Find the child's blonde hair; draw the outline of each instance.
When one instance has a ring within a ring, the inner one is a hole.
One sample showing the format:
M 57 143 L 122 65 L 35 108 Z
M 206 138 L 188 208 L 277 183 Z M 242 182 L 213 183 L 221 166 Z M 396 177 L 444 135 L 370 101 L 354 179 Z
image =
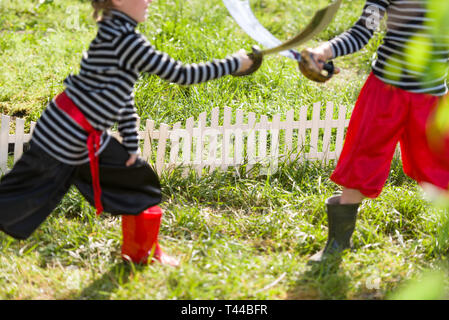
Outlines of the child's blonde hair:
M 109 15 L 110 11 L 113 7 L 113 5 L 112 0 L 91 0 L 92 7 L 94 8 L 94 12 L 93 15 L 94 19 L 99 20 L 104 16 L 105 16 Z

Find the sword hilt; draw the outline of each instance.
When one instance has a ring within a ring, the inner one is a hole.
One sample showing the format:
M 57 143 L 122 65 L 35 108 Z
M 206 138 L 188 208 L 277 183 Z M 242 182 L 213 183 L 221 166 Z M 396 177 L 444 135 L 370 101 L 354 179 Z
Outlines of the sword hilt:
M 333 62 L 334 61 L 330 61 L 326 63 L 325 63 L 323 67 L 323 71 L 324 69 L 327 73 L 327 75 L 326 75 L 328 78 L 329 79 L 334 75 L 335 69 Z
M 332 78 L 335 72 L 335 68 L 333 62 L 331 61 L 325 63 L 322 69 L 320 68 L 315 56 L 310 50 L 306 49 L 301 52 L 301 60 L 298 62 L 300 70 L 304 76 L 313 81 L 322 83 L 327 81 Z
M 248 54 L 248 56 L 253 62 L 253 63 L 250 68 L 243 72 L 237 72 L 231 74 L 234 76 L 244 76 L 249 75 L 253 73 L 259 69 L 262 63 L 263 59 L 263 54 L 259 47 L 257 45 L 253 45 L 252 48 L 252 52 Z

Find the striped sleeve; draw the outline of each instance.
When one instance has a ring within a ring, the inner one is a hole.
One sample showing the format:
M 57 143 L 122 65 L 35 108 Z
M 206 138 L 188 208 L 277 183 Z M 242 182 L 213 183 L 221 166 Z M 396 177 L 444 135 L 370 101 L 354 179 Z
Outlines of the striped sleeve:
M 129 154 L 138 154 L 140 150 L 139 145 L 137 122 L 137 113 L 135 108 L 132 104 L 120 110 L 120 115 L 118 121 L 118 130 L 122 139 L 122 143 L 127 150 Z
M 369 41 L 372 37 L 374 33 L 378 28 L 383 17 L 389 5 L 389 0 L 367 0 L 361 16 L 355 24 L 355 25 L 345 32 L 330 41 L 331 48 L 333 54 L 333 58 L 350 54 L 361 50 Z
M 240 67 L 240 60 L 235 54 L 224 59 L 214 60 L 209 62 L 194 64 L 183 64 L 182 62 L 175 60 L 165 53 L 156 50 L 142 35 L 133 33 L 123 38 L 117 49 L 117 53 L 119 57 L 119 66 L 127 70 L 131 70 L 138 73 L 144 72 L 154 74 L 167 81 L 182 85 L 188 85 L 200 83 L 219 78 L 237 71 Z

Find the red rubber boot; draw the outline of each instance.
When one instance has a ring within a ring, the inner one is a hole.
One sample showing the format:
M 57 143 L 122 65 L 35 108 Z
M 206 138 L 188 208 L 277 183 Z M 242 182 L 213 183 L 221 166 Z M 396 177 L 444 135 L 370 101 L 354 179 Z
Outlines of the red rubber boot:
M 124 260 L 131 261 L 140 264 L 148 264 L 148 258 L 151 257 L 150 263 L 156 260 L 165 265 L 175 266 L 179 266 L 179 261 L 163 252 L 158 243 L 158 236 L 161 219 L 163 211 L 159 206 L 154 206 L 147 209 L 138 215 L 122 215 L 122 223 L 123 241 L 121 253 Z

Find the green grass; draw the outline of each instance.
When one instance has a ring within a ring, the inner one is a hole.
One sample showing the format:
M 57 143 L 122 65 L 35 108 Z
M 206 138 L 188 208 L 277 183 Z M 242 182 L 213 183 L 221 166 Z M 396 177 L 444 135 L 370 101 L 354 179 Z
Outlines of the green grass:
M 217 172 L 200 177 L 192 173 L 184 178 L 180 169 L 161 176 L 165 201 L 160 205 L 165 211 L 160 236 L 162 247 L 182 260 L 180 269 L 164 268 L 157 264 L 141 267 L 123 263 L 120 257 L 121 219 L 105 214 L 97 218 L 94 211 L 75 189 L 71 190 L 52 214 L 27 241 L 18 241 L 0 233 L 0 299 L 384 299 L 390 297 L 427 269 L 447 271 L 448 240 L 441 234 L 449 227 L 445 211 L 434 206 L 424 198 L 419 187 L 403 173 L 400 161 L 395 159 L 384 191 L 377 200 L 367 200 L 363 205 L 353 239 L 355 250 L 346 253 L 337 268 L 307 267 L 307 258 L 323 246 L 328 235 L 324 202 L 338 187 L 328 179 L 335 164 L 309 163 L 281 163 L 278 172 L 270 177 L 245 175 L 242 167 L 238 176 L 230 172 Z M 51 97 L 63 88 L 62 82 L 68 73 L 77 71 L 81 55 L 96 34 L 88 1 L 58 0 L 41 2 L 32 0 L 16 1 L 0 0 L 0 112 L 36 121 Z M 159 123 L 173 123 L 224 106 L 270 116 L 319 101 L 353 106 L 359 91 L 369 71 L 369 62 L 383 34 L 379 34 L 361 52 L 336 60 L 343 72 L 325 85 L 314 84 L 299 75 L 296 63 L 279 56 L 269 56 L 256 74 L 245 78 L 228 77 L 197 86 L 184 87 L 168 84 L 153 76 L 143 76 L 136 85 L 136 103 L 141 120 L 152 119 Z M 254 42 L 239 29 L 220 0 L 159 0 L 152 2 L 150 19 L 138 28 L 156 47 L 185 62 L 198 62 L 226 56 L 242 48 L 249 49 Z M 251 4 L 255 13 L 266 27 L 281 39 L 286 39 L 305 26 L 312 12 L 330 1 L 253 0 Z M 334 22 L 315 40 L 306 45 L 313 46 L 342 32 L 356 20 L 364 1 L 345 1 Z M 73 13 L 79 12 L 80 31 L 73 30 Z M 447 294 L 447 280 L 442 292 Z

